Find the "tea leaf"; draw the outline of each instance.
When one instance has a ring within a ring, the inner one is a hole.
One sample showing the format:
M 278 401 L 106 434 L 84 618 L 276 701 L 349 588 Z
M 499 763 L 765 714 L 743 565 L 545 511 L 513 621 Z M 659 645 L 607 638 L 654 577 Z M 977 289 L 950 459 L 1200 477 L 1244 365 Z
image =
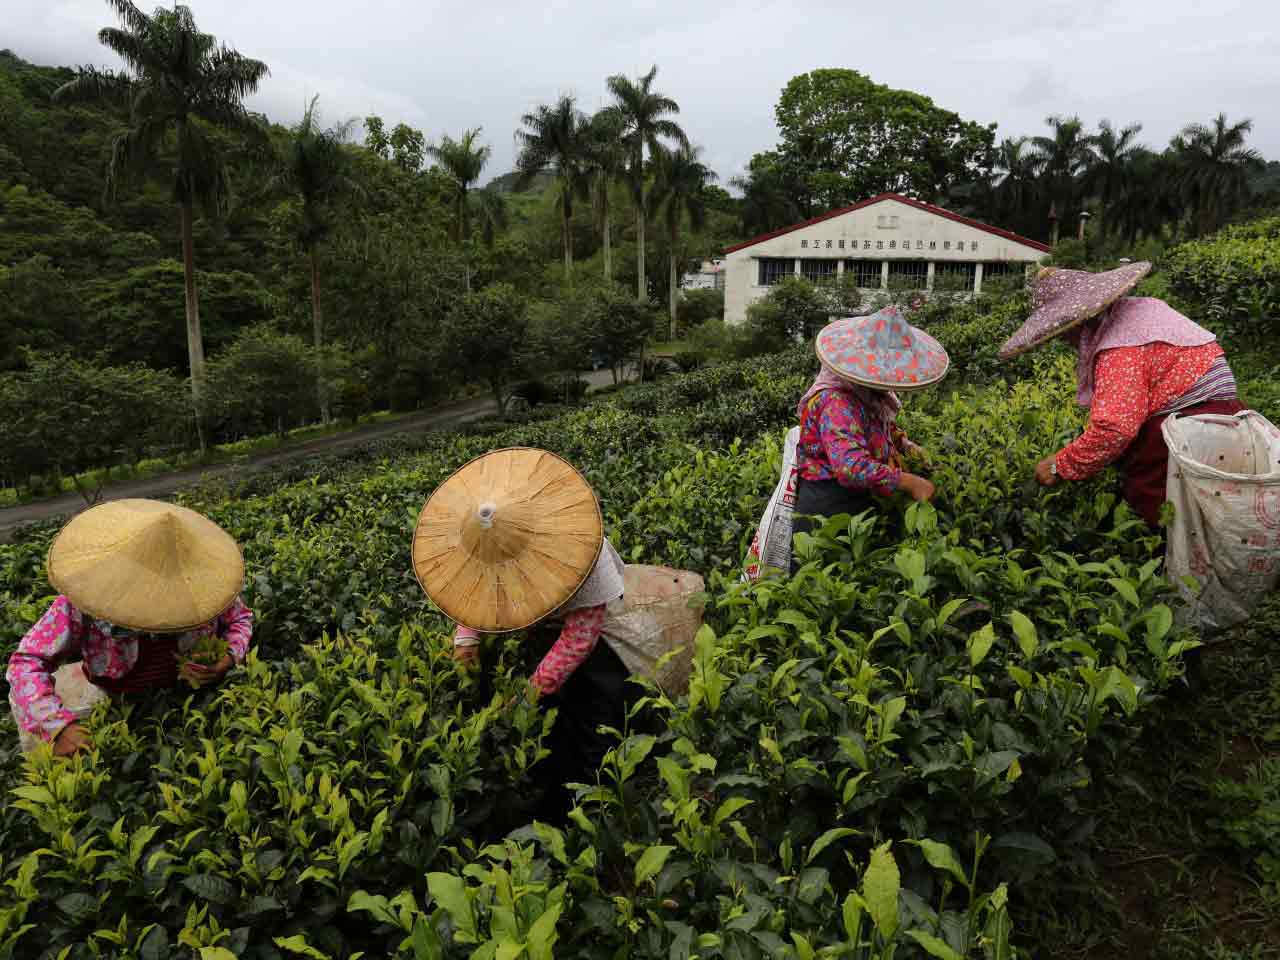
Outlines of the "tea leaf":
M 1129 581 L 1121 578 L 1109 578 L 1107 581 L 1129 604 L 1135 607 L 1139 607 L 1141 603 L 1135 588 L 1133 584 Z
M 229 905 L 237 898 L 238 894 L 237 887 L 225 879 L 211 874 L 195 874 L 185 877 L 182 881 L 182 885 L 203 899 L 221 906 Z
M 1174 615 L 1168 606 L 1164 604 L 1158 604 L 1148 613 L 1147 626 L 1147 637 L 1149 642 L 1163 640 L 1168 634 L 1174 625 Z
M 860 831 L 852 828 L 834 828 L 826 831 L 811 845 L 804 864 L 808 865 L 830 845 L 838 840 L 848 837 L 858 835 Z
M 713 826 L 718 827 L 727 819 L 731 817 L 737 812 L 752 803 L 753 801 L 747 798 L 739 797 L 732 797 L 723 802 L 717 809 L 713 818 Z
M 993 626 L 989 621 L 985 626 L 974 632 L 970 636 L 968 644 L 968 650 L 971 667 L 975 667 L 985 659 L 996 639 Z
M 1034 623 L 1025 615 L 1019 611 L 1015 610 L 1010 613 L 1009 618 L 1021 651 L 1026 659 L 1032 659 L 1036 654 L 1038 647 L 1038 634 Z
M 462 942 L 476 942 L 476 928 L 475 919 L 465 883 L 459 876 L 446 873 L 436 872 L 427 874 L 428 889 L 434 901 L 440 905 L 449 915 L 455 927 L 455 936 Z
M 634 880 L 636 887 L 641 885 L 656 875 L 661 870 L 670 854 L 675 850 L 675 846 L 655 845 L 647 848 L 640 858 L 636 865 L 634 873 Z
M 962 886 L 969 887 L 969 880 L 950 846 L 946 844 L 927 839 L 917 841 L 909 841 L 920 848 L 928 863 L 936 869 L 945 871 L 955 878 Z
M 295 935 L 290 937 L 276 937 L 273 941 L 275 945 L 290 954 L 306 957 L 310 960 L 331 960 L 330 956 L 311 946 L 304 935 Z M 201 953 L 201 960 L 235 960 L 235 955 L 228 951 L 221 948 L 202 948 Z M 206 955 L 205 950 L 217 950 L 221 953 Z
M 964 956 L 953 949 L 942 940 L 931 934 L 918 930 L 910 930 L 906 934 L 916 941 L 930 956 L 945 960 L 964 960 Z
M 891 842 L 886 843 L 872 851 L 870 862 L 864 875 L 862 895 L 878 932 L 885 941 L 891 940 L 898 927 L 898 898 L 900 887 L 900 876 L 898 868 L 890 850 Z

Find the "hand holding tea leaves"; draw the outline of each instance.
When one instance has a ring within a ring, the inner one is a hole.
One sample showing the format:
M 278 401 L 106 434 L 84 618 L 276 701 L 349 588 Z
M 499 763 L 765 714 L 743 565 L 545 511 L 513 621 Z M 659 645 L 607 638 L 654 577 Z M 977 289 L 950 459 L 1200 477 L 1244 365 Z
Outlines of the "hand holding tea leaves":
M 1049 487 L 1057 484 L 1060 478 L 1057 473 L 1053 471 L 1053 465 L 1056 457 L 1052 455 L 1041 460 L 1037 465 L 1035 469 L 1035 479 L 1043 486 Z
M 69 756 L 91 747 L 91 739 L 89 733 L 81 724 L 73 721 L 62 729 L 53 742 L 53 752 L 55 756 Z
M 901 473 L 900 488 L 907 493 L 917 502 L 928 502 L 936 495 L 936 486 L 926 478 L 910 473 Z
M 229 672 L 234 662 L 228 651 L 228 644 L 224 639 L 213 636 L 200 639 L 195 646 L 185 654 L 179 654 L 179 674 L 192 688 L 196 689 L 219 680 Z

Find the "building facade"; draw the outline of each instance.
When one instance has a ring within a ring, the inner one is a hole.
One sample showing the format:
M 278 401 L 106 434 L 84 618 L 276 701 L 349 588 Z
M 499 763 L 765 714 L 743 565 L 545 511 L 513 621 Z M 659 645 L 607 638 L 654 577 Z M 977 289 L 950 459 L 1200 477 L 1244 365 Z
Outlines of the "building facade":
M 747 308 L 787 276 L 800 276 L 813 282 L 851 282 L 870 296 L 881 290 L 907 289 L 981 292 L 984 281 L 1016 282 L 1025 278 L 1028 268 L 1047 257 L 1051 249 L 1046 245 L 923 202 L 895 194 L 885 194 L 728 248 L 723 262 L 725 281 L 725 321 L 738 324 L 746 320 Z
M 703 260 L 698 270 L 685 273 L 680 283 L 680 289 L 685 290 L 708 289 L 724 289 L 725 283 L 724 260 Z

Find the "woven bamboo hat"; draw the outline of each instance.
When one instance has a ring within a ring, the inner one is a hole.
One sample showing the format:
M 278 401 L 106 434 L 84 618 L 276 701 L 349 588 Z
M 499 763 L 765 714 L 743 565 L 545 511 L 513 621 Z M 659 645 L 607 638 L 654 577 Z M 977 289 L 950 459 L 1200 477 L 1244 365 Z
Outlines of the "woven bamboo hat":
M 47 567 L 49 582 L 81 611 L 127 629 L 161 633 L 181 632 L 205 624 L 229 608 L 244 584 L 244 561 L 236 542 L 215 523 L 192 510 L 159 501 L 143 499 L 124 499 L 103 503 L 80 514 L 64 526 L 49 548 Z
M 1031 294 L 1032 312 L 1020 328 L 999 350 L 1000 359 L 1011 359 L 1077 327 L 1098 315 L 1132 290 L 1153 269 L 1149 261 L 1140 261 L 1111 270 L 1097 273 L 1054 267 L 1042 267 L 1033 279 Z
M 523 629 L 540 621 L 571 598 L 592 571 L 603 544 L 603 521 L 595 494 L 583 476 L 563 458 L 536 448 L 508 448 L 493 451 L 467 463 L 438 487 L 421 510 L 412 545 L 412 563 L 420 584 L 432 601 L 453 621 L 478 631 L 495 633 Z

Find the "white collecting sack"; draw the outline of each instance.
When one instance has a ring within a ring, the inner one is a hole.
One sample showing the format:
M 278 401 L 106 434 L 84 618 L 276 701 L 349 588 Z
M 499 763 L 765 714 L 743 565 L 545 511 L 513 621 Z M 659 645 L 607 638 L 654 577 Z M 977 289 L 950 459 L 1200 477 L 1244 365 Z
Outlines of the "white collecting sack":
M 651 677 L 669 696 L 678 696 L 687 689 L 694 650 L 694 638 L 702 623 L 703 608 L 692 600 L 706 589 L 703 578 L 694 572 L 659 566 L 627 565 L 624 571 L 625 595 L 609 604 L 603 636 L 630 673 Z M 671 651 L 677 651 L 672 657 L 660 663 Z
M 1211 634 L 1245 621 L 1262 599 L 1280 580 L 1280 429 L 1254 410 L 1231 415 L 1168 416 L 1161 429 L 1169 451 L 1167 495 L 1176 512 L 1168 531 L 1166 566 L 1169 576 L 1177 583 L 1187 606 L 1181 617 L 1190 625 Z M 1190 575 L 1201 585 L 1198 593 L 1182 583 Z
M 54 688 L 64 708 L 73 713 L 77 720 L 85 720 L 92 712 L 95 705 L 108 697 L 106 692 L 89 681 L 84 671 L 81 660 L 61 665 L 53 674 Z M 30 752 L 43 741 L 19 728 L 19 745 L 23 752 Z
M 786 573 L 790 568 L 792 549 L 792 526 L 797 487 L 796 455 L 800 429 L 794 426 L 786 435 L 780 478 L 761 518 L 749 550 L 741 580 L 758 580 L 766 567 Z

